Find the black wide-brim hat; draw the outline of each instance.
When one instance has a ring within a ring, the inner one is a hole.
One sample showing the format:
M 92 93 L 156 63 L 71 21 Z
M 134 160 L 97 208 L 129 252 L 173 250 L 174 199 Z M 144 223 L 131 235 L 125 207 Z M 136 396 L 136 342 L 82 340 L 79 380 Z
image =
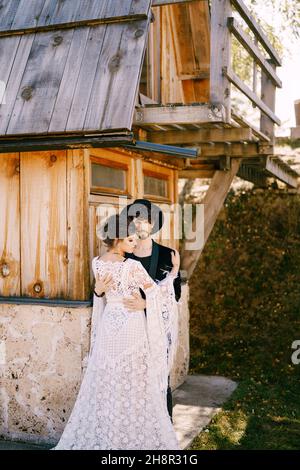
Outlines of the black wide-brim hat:
M 151 234 L 158 232 L 162 228 L 164 219 L 163 213 L 159 206 L 146 199 L 136 199 L 135 201 L 122 209 L 121 213 L 121 217 L 125 216 L 140 217 L 144 219 L 148 219 L 150 214 L 150 219 L 153 224 L 153 228 L 152 229 Z

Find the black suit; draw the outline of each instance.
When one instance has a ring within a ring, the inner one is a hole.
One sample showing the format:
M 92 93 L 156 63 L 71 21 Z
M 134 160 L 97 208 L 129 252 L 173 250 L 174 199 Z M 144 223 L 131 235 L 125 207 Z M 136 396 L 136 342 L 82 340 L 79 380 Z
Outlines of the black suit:
M 151 277 L 155 281 L 160 281 L 166 277 L 167 273 L 171 271 L 172 267 L 171 253 L 173 250 L 168 247 L 158 244 L 153 240 L 152 251 L 151 257 L 141 258 L 134 255 L 135 254 L 126 253 L 126 258 L 134 259 L 140 261 Z M 180 271 L 178 275 L 174 281 L 174 288 L 176 301 L 180 300 L 181 294 L 181 282 Z M 171 389 L 169 383 L 167 393 L 167 403 L 168 411 L 172 421 L 172 396 Z M 140 289 L 142 297 L 145 298 L 145 295 L 142 289 Z M 169 382 L 170 376 L 168 379 L 168 384 Z M 146 315 L 146 309 L 145 312 Z

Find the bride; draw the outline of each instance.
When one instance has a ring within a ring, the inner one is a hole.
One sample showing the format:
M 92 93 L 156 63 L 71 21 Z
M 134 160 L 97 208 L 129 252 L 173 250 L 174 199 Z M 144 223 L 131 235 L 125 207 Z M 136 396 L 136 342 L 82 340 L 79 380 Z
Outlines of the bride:
M 104 298 L 94 295 L 93 302 L 91 342 L 87 366 L 74 407 L 59 442 L 52 450 L 78 449 L 93 450 L 181 450 L 168 411 L 166 398 L 168 383 L 168 378 L 175 354 L 178 335 L 178 314 L 173 285 L 179 269 L 179 259 L 177 251 L 172 257 L 173 268 L 164 280 L 155 283 L 139 261 L 124 257 L 125 252 L 130 253 L 135 249 L 137 239 L 132 217 L 128 217 L 124 224 L 120 224 L 120 217 L 116 215 L 109 218 L 104 227 L 104 242 L 109 249 L 101 258 L 97 257 L 92 260 L 92 269 L 97 282 L 109 277 L 110 282 Z M 130 311 L 123 305 L 123 300 L 139 292 L 141 287 L 146 296 L 146 316 L 144 310 Z

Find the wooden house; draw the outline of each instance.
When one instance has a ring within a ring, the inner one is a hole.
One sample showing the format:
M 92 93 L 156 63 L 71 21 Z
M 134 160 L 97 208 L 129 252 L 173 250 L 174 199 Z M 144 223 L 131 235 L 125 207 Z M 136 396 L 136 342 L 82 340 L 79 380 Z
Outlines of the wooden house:
M 101 249 L 96 229 L 102 218 L 96 208 L 144 197 L 168 207 L 171 227 L 176 227 L 173 206 L 177 201 L 177 178 L 212 178 L 205 202 L 205 241 L 209 235 L 235 175 L 265 186 L 269 174 L 296 188 L 298 175 L 273 154 L 274 125 L 280 122 L 275 113 L 275 88 L 282 85 L 275 71 L 281 61 L 267 37 L 241 0 L 147 0 L 1 0 L 0 10 L 0 326 L 1 421 L 0 432 L 2 436 L 39 441 L 56 442 L 73 405 L 81 379 L 88 350 L 93 280 L 90 261 Z M 256 91 L 256 83 L 251 90 L 234 72 L 231 65 L 231 35 L 236 37 L 262 70 L 261 97 Z M 181 321 L 181 342 L 173 378 L 173 387 L 183 381 L 188 371 L 188 305 L 183 302 Z M 231 84 L 241 90 L 261 111 L 260 128 L 255 127 L 231 108 Z M 201 252 L 190 254 L 183 246 L 183 270 L 190 276 Z M 159 241 L 178 248 L 178 240 L 173 236 Z M 255 42 L 237 20 L 237 15 L 252 32 Z

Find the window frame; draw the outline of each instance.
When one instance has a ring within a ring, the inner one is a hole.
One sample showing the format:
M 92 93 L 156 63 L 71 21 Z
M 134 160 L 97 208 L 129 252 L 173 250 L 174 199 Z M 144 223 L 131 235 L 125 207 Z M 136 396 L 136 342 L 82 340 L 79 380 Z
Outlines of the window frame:
M 152 166 L 144 162 L 142 172 L 143 170 L 143 183 L 145 182 L 144 177 L 147 176 L 166 181 L 167 183 L 167 196 L 162 196 L 151 194 L 145 192 L 145 184 L 143 193 L 145 198 L 150 199 L 154 201 L 161 202 L 172 203 L 172 186 L 171 188 L 172 182 L 172 170 L 168 168 Z
M 123 159 L 120 162 L 120 155 L 118 155 L 118 160 L 111 158 L 107 158 L 107 156 L 98 156 L 91 153 L 89 157 L 90 171 L 90 186 L 89 190 L 90 194 L 98 195 L 122 196 L 126 196 L 131 197 L 132 190 L 131 185 L 131 169 L 130 162 Z M 125 189 L 123 190 L 118 188 L 98 186 L 93 186 L 92 181 L 92 163 L 98 164 L 106 167 L 124 170 L 126 172 L 125 183 Z

